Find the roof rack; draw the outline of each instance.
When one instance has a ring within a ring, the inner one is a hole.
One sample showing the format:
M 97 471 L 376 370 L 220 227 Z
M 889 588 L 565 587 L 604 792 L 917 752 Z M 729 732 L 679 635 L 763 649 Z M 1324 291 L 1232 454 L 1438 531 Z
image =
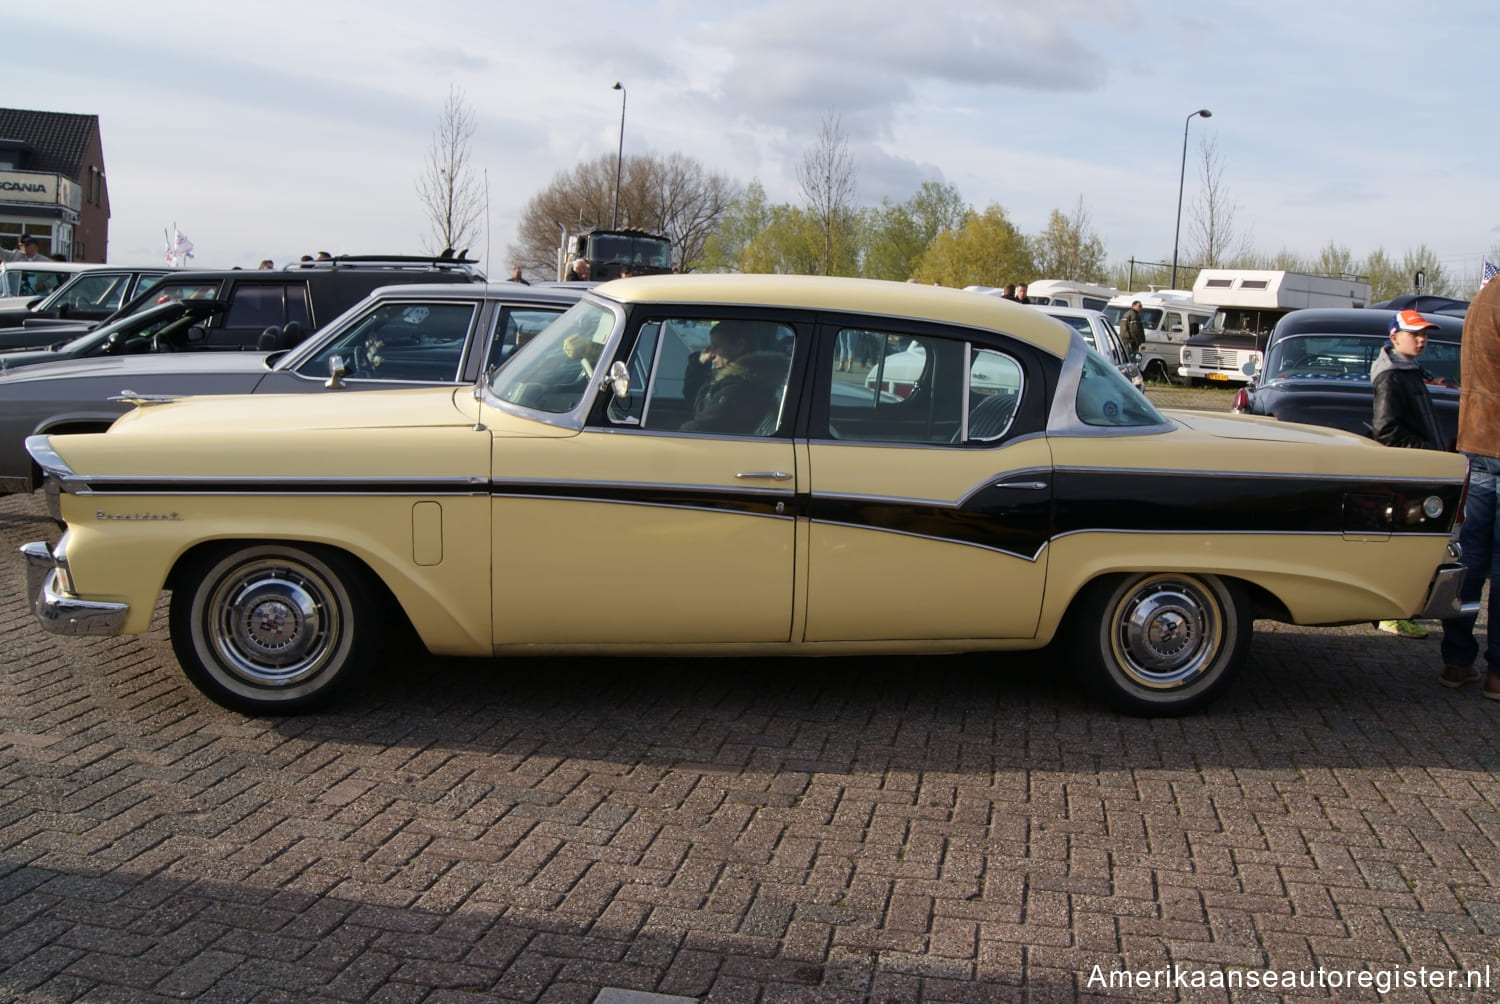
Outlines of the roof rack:
M 371 254 L 367 255 L 339 255 L 328 258 L 294 262 L 285 266 L 286 270 L 310 268 L 318 269 L 369 268 L 373 267 L 418 270 L 458 271 L 471 275 L 479 274 L 476 267 L 480 260 L 468 257 L 466 252 L 434 256 L 424 255 Z

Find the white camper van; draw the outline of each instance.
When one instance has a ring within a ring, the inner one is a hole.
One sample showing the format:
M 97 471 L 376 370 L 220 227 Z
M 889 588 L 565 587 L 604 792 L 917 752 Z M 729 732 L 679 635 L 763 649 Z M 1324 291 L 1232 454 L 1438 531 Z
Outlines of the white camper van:
M 1371 284 L 1357 277 L 1316 275 L 1283 270 L 1202 269 L 1194 283 L 1193 298 L 1197 304 L 1217 311 L 1203 331 L 1180 348 L 1180 375 L 1191 383 L 1220 382 L 1248 382 L 1260 363 L 1270 333 L 1279 319 L 1294 310 L 1313 307 L 1334 308 L 1364 307 L 1370 300 Z
M 1144 339 L 1141 349 L 1140 370 L 1146 379 L 1170 381 L 1178 376 L 1181 344 L 1205 326 L 1215 309 L 1194 304 L 1190 290 L 1161 290 L 1147 293 L 1124 293 L 1111 298 L 1103 311 L 1118 328 L 1120 316 L 1137 300 L 1142 304 L 1141 319 Z
M 1121 292 L 1115 288 L 1067 280 L 1053 280 L 1045 279 L 1029 283 L 1027 290 L 1028 301 L 1034 305 L 1078 308 L 1103 311 L 1111 299 Z

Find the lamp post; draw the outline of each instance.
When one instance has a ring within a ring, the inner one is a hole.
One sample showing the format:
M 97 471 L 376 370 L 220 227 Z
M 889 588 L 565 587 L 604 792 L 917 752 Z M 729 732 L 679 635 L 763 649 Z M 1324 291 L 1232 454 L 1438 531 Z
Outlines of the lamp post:
M 622 97 L 620 127 L 619 132 L 619 145 L 617 153 L 617 164 L 612 221 L 612 229 L 618 228 L 618 210 L 623 148 L 623 139 L 627 94 L 625 87 L 618 81 L 613 84 L 612 89 L 620 91 Z
M 1180 231 L 1181 212 L 1185 177 L 1185 165 L 1188 131 L 1191 120 L 1195 117 L 1211 118 L 1211 112 L 1206 109 L 1200 109 L 1189 115 L 1185 120 L 1179 183 L 1179 195 L 1178 199 L 1171 272 L 1169 287 L 1176 289 L 1176 275 L 1178 263 L 1178 246 Z

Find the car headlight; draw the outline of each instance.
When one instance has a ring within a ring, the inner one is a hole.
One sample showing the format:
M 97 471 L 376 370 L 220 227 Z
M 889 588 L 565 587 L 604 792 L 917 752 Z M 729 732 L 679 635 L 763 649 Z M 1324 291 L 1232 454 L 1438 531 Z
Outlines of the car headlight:
M 1180 358 L 1183 365 L 1193 365 L 1193 355 L 1192 350 L 1182 349 Z

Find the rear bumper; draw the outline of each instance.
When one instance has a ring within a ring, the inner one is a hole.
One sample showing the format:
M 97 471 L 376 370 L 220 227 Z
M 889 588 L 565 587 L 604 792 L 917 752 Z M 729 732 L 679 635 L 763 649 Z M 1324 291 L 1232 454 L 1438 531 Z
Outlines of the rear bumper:
M 56 554 L 44 542 L 33 542 L 22 546 L 20 550 L 26 562 L 27 593 L 34 603 L 34 612 L 41 626 L 50 633 L 63 635 L 108 636 L 119 634 L 129 612 L 129 604 L 83 600 L 61 591 L 59 583 L 66 560 L 65 554 Z
M 1462 564 L 1446 563 L 1439 566 L 1430 585 L 1426 605 L 1417 616 L 1424 618 L 1446 619 L 1478 615 L 1481 600 L 1462 601 L 1460 594 L 1466 572 Z

